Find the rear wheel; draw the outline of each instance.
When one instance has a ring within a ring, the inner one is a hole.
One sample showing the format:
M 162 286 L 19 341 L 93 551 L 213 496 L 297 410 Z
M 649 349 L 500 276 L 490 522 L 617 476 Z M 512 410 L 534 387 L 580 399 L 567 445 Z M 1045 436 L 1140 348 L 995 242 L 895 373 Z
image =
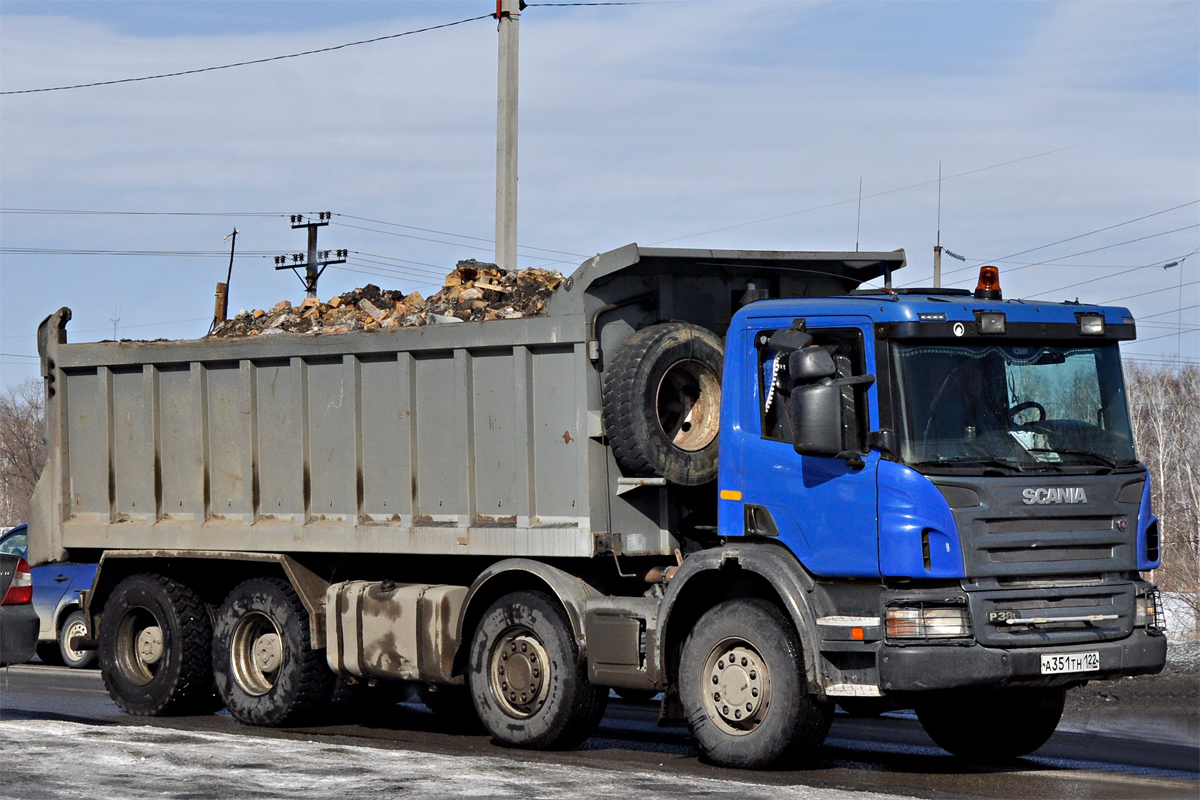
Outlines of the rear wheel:
M 213 691 L 211 663 L 212 631 L 209 614 L 200 598 L 186 585 L 160 575 L 138 574 L 125 579 L 118 585 L 104 606 L 99 639 L 99 656 L 103 681 L 113 699 L 120 708 L 130 714 L 152 716 L 195 713 L 209 710 Z
M 257 578 L 243 582 L 232 591 L 217 614 L 213 653 L 213 670 L 220 696 L 234 718 L 246 724 L 265 726 L 293 724 L 313 716 L 328 706 L 336 676 L 327 667 L 323 651 L 311 650 L 308 615 L 296 593 L 286 581 L 272 578 Z
M 604 713 L 608 692 L 588 683 L 585 666 L 580 665 L 578 649 L 569 623 L 560 605 L 542 592 L 528 591 L 508 594 L 495 602 L 484 615 L 476 629 L 471 646 L 468 680 L 472 699 L 481 722 L 494 738 L 505 744 L 534 749 L 569 749 L 583 742 L 594 731 Z
M 799 640 L 790 622 L 777 607 L 761 599 L 738 599 L 720 603 L 698 621 L 684 644 L 679 675 L 680 696 L 689 724 L 703 755 L 717 764 L 745 768 L 769 767 L 786 759 L 809 756 L 826 737 L 832 720 L 832 704 L 820 702 L 807 693 L 804 665 Z
M 1002 761 L 1026 755 L 1040 748 L 1054 732 L 1063 712 L 1066 689 L 1041 687 L 949 692 L 932 697 L 916 705 L 917 716 L 926 732 L 940 747 L 962 758 L 987 762 Z
M 71 668 L 82 669 L 93 666 L 97 659 L 97 650 L 76 650 L 70 642 L 77 637 L 86 637 L 88 631 L 86 614 L 80 609 L 70 614 L 63 623 L 59 634 L 58 647 L 62 663 Z

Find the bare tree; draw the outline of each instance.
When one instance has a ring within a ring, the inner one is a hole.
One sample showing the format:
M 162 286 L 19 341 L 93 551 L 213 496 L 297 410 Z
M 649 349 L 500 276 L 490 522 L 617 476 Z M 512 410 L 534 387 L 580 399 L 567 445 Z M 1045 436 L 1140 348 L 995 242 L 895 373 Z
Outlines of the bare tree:
M 41 380 L 31 378 L 8 389 L 0 398 L 0 526 L 10 526 L 26 522 L 28 515 L 30 498 L 45 461 L 44 416 L 44 397 Z
M 1128 362 L 1126 373 L 1135 438 L 1139 456 L 1149 467 L 1152 489 L 1152 507 L 1159 519 L 1162 563 L 1154 578 L 1163 590 L 1171 592 L 1191 609 L 1200 629 L 1200 423 L 1200 365 L 1147 366 Z

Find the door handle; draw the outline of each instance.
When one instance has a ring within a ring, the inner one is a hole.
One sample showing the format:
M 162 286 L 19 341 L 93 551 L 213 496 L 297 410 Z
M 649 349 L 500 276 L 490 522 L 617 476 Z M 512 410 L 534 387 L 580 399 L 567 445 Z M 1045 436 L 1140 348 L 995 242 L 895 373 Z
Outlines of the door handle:
M 54 578 L 54 582 L 61 582 L 69 580 L 69 576 L 60 574 Z

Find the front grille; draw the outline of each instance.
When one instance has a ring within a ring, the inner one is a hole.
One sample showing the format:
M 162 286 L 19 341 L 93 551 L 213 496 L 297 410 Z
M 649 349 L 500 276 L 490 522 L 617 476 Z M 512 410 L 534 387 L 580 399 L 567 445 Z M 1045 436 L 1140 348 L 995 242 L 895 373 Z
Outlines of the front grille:
M 1114 529 L 1112 516 L 1091 516 L 1089 517 L 1063 517 L 1057 518 L 1037 517 L 994 519 L 983 519 L 984 531 L 989 534 L 1013 535 L 1024 534 L 1064 534 L 1085 532 L 1110 532 Z
M 1127 572 L 1137 570 L 1137 505 L 1118 501 L 1118 494 L 1127 476 L 1058 476 L 1037 478 L 1038 488 L 1078 490 L 1084 502 L 1056 504 L 1028 504 L 1025 491 L 1031 487 L 1031 479 L 1021 476 L 936 478 L 935 483 L 969 488 L 980 498 L 977 505 L 952 509 L 963 549 L 967 578 L 1035 579 L 1042 576 L 1060 578 Z
M 1098 571 L 1112 569 L 1111 563 L 1116 559 L 1133 558 L 1133 540 L 1127 531 L 1117 531 L 1114 517 L 1084 517 L 983 519 L 975 520 L 975 525 L 983 527 L 983 536 L 975 537 L 976 565 L 982 568 L 978 574 L 998 575 L 1010 572 L 1014 566 L 1046 573 L 1064 571 L 1064 565 L 1070 570 Z
M 977 641 L 987 646 L 1014 647 L 1079 644 L 1124 638 L 1132 632 L 1136 612 L 1134 588 L 1128 583 L 1111 586 L 1064 587 L 974 592 L 970 594 L 972 619 Z

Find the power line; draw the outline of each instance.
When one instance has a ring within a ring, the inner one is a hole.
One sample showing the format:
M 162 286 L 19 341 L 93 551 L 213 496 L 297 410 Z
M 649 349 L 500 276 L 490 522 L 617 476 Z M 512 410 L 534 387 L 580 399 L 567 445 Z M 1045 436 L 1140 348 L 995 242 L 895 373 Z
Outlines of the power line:
M 1184 310 L 1191 310 L 1200 307 L 1200 304 L 1180 308 L 1156 313 L 1157 314 L 1146 315 L 1138 318 L 1139 322 L 1142 320 L 1165 315 L 1178 313 Z
M 1200 227 L 1199 223 L 1103 246 L 1038 262 L 1032 262 L 1021 266 L 1006 270 L 1007 274 L 1036 266 L 1054 263 L 1064 259 L 1118 247 L 1168 235 L 1190 229 Z M 1107 275 L 1099 278 L 1085 280 L 1071 285 L 1072 287 L 1114 276 Z M 1148 265 L 1144 265 L 1136 268 L 1138 269 L 1161 266 L 1161 260 Z M 985 262 L 981 261 L 974 265 L 952 271 L 960 272 L 966 269 L 974 269 Z M 1193 251 L 1178 258 L 1185 258 L 1198 251 Z M 1064 264 L 1056 264 L 1056 266 L 1072 266 Z M 913 283 L 920 283 L 923 279 L 919 279 Z
M 978 261 L 978 263 L 946 272 L 945 276 L 969 270 L 973 270 L 983 264 L 994 262 L 1000 262 L 1036 251 L 1083 238 L 1164 214 L 1190 206 L 1200 204 L 1200 200 L 1185 203 L 1118 223 L 1069 237 L 1053 242 L 1007 255 L 1001 258 L 991 258 Z M 1028 262 L 1024 266 L 1010 271 L 1032 266 L 1036 266 L 1048 262 Z
M 278 212 L 193 212 L 171 211 L 129 211 L 107 210 L 53 209 L 21 208 L 0 208 L 0 214 L 53 215 L 101 215 L 134 216 L 172 216 L 257 217 L 288 217 L 290 213 Z
M 228 251 L 180 250 L 129 250 L 21 247 L 0 247 L 0 254 L 20 255 L 85 255 L 146 257 L 198 257 L 207 258 L 216 256 L 225 257 Z M 237 258 L 265 258 L 275 255 L 278 251 L 244 251 L 236 254 Z
M 486 252 L 490 252 L 491 248 L 473 244 L 436 239 L 395 231 L 382 230 L 341 222 L 334 222 L 331 224 L 358 230 L 428 242 Z M 549 261 L 549 257 L 532 255 L 525 253 L 523 257 L 543 261 Z M 560 261 L 553 261 L 550 263 L 563 263 Z M 461 238 L 476 238 L 465 236 Z M 447 234 L 454 236 L 458 234 Z
M 119 326 L 123 329 L 145 328 L 181 324 L 195 322 L 209 322 L 211 318 L 195 318 L 197 319 L 173 320 L 133 325 L 125 325 Z M 76 330 L 72 329 L 69 333 L 74 334 L 105 332 L 111 329 L 111 325 L 103 328 Z M 0 340 L 25 339 L 29 339 L 36 338 L 36 334 L 0 336 Z
M 445 235 L 472 240 L 494 245 L 494 239 L 453 233 L 403 224 L 366 218 L 352 215 L 336 213 L 333 215 L 350 219 L 402 228 L 441 235 Z M 582 258 L 586 258 L 586 255 L 565 251 L 537 247 L 526 245 L 520 245 L 524 249 Z
M 1172 337 L 1183 336 L 1185 332 L 1183 331 L 1177 331 L 1143 339 L 1139 338 L 1136 342 L 1143 343 L 1153 341 L 1159 339 Z
M 940 179 L 928 180 L 867 195 L 863 199 L 870 199 L 935 184 L 940 180 L 949 180 L 982 172 L 1110 140 L 1118 136 L 1109 136 L 999 163 L 946 176 Z M 858 196 L 844 200 L 825 204 L 787 213 L 672 238 L 651 243 L 655 246 L 672 242 L 787 218 L 856 202 Z
M 277 61 L 339 50 L 451 27 L 483 19 L 492 18 L 492 13 L 403 32 L 316 49 L 294 53 L 227 64 L 132 78 L 128 78 L 43 88 L 7 91 L 0 91 L 0 95 L 13 95 L 39 93 L 122 84 L 182 76 Z
M 1186 331 L 1191 330 L 1200 330 L 1200 325 L 1181 323 L 1159 322 L 1143 322 L 1139 320 L 1137 324 L 1139 328 L 1173 329 Z
M 1159 293 L 1164 291 L 1177 290 L 1182 287 L 1188 287 L 1200 284 L 1200 280 L 1187 283 L 1166 287 L 1138 294 L 1102 301 L 1099 305 L 1105 305 L 1124 300 L 1132 299 Z
M 1052 290 L 1048 290 L 1025 296 L 1025 298 L 1031 298 L 1093 283 L 1108 279 L 1132 272 L 1150 268 L 1161 267 L 1165 268 L 1163 263 L 1156 261 L 1154 263 L 1124 270 L 1122 272 L 1114 273 L 1083 281 L 1077 282 L 1061 287 Z M 1198 252 L 1194 249 L 1192 252 L 1176 260 L 1176 264 L 1180 263 L 1185 259 Z M 1200 226 L 1189 226 L 1192 227 L 1200 227 Z

